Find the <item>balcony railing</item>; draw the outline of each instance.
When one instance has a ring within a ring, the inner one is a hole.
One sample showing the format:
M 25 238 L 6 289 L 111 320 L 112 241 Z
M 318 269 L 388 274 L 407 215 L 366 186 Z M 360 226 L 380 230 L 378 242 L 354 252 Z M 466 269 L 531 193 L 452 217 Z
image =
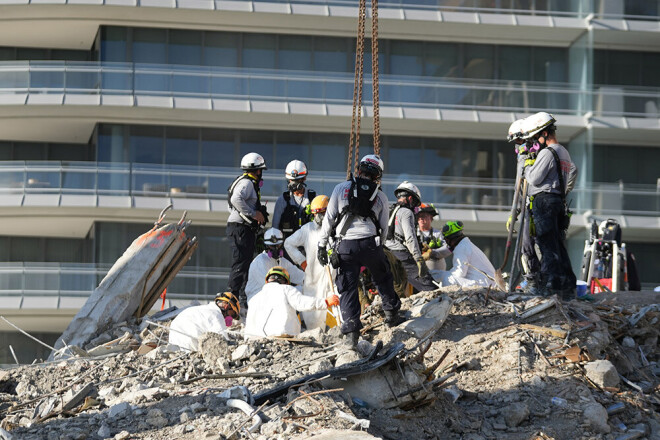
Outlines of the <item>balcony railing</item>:
M 17 195 L 39 194 L 97 196 L 126 196 L 179 197 L 223 200 L 227 198 L 227 189 L 238 173 L 232 168 L 115 163 L 73 162 L 0 162 L 0 196 L 13 198 Z M 420 189 L 425 200 L 443 208 L 494 210 L 508 210 L 512 199 L 514 182 L 510 179 L 460 178 L 426 176 L 402 174 L 397 175 L 385 174 L 382 183 L 383 189 L 389 197 L 402 180 L 413 180 Z M 599 215 L 660 215 L 660 187 L 651 185 L 637 185 L 613 183 L 593 183 L 575 189 L 568 199 L 574 199 L 573 207 L 579 214 L 590 210 Z M 345 179 L 345 174 L 337 172 L 315 172 L 308 177 L 308 185 L 320 194 L 331 194 L 333 187 Z M 270 170 L 265 174 L 262 194 L 265 200 L 274 201 L 285 189 L 284 170 Z M 12 202 L 20 204 L 20 200 Z
M 228 69 L 197 66 L 148 65 L 125 63 L 67 62 L 50 61 L 35 62 L 0 62 L 0 102 L 17 103 L 6 96 L 15 94 L 46 95 L 129 96 L 128 105 L 133 105 L 137 96 L 151 96 L 173 98 L 224 99 L 241 99 L 336 104 L 352 104 L 354 77 L 349 74 L 238 68 Z M 593 106 L 596 115 L 657 117 L 660 106 L 660 89 L 652 88 L 612 87 L 600 86 L 594 91 L 584 91 L 575 85 L 566 83 L 414 77 L 383 75 L 380 82 L 380 102 L 385 106 L 421 107 L 437 109 L 489 110 L 523 112 L 543 110 L 558 113 L 581 114 Z M 365 105 L 371 105 L 370 77 L 367 78 L 364 94 Z
M 106 274 L 111 266 L 80 263 L 0 263 L 0 308 L 20 309 L 29 308 L 78 308 L 84 303 Z M 167 298 L 171 300 L 207 300 L 226 287 L 230 269 L 199 271 L 185 269 L 180 271 L 168 287 Z

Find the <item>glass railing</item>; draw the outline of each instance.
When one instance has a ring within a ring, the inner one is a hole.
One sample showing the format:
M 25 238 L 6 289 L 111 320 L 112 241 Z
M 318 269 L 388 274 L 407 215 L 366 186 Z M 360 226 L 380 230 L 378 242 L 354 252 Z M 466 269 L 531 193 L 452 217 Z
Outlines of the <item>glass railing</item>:
M 0 197 L 21 194 L 51 194 L 62 195 L 179 197 L 213 199 L 226 199 L 228 187 L 238 174 L 234 168 L 114 163 L 72 162 L 0 162 Z M 513 183 L 512 179 L 490 178 L 460 178 L 425 176 L 405 174 L 386 174 L 382 182 L 383 190 L 390 196 L 402 180 L 412 180 L 420 189 L 425 201 L 434 203 L 437 207 L 494 210 L 508 210 L 513 196 Z M 593 183 L 575 189 L 569 198 L 574 199 L 573 207 L 579 214 L 590 210 L 599 215 L 629 214 L 638 215 L 658 215 L 660 211 L 660 187 L 648 185 Z M 331 194 L 335 185 L 345 180 L 345 172 L 316 172 L 307 177 L 308 186 L 316 190 L 318 194 Z M 263 198 L 271 203 L 286 189 L 286 183 L 282 177 L 285 171 L 273 169 L 264 174 Z M 61 196 L 60 203 L 66 203 Z
M 328 73 L 235 68 L 229 69 L 195 66 L 149 65 L 125 63 L 65 62 L 50 61 L 35 62 L 0 62 L 0 103 L 3 94 L 31 93 L 36 94 L 153 96 L 212 99 L 244 99 L 335 104 L 352 104 L 354 75 L 346 73 Z M 574 85 L 562 83 L 457 79 L 383 75 L 380 79 L 380 101 L 382 105 L 407 106 L 448 109 L 477 109 L 531 112 L 542 109 L 559 113 L 575 113 L 575 109 L 584 107 L 585 94 Z M 370 79 L 367 75 L 364 93 L 365 106 L 372 104 Z
M 125 63 L 65 62 L 52 61 L 33 62 L 0 62 L 0 104 L 4 94 L 42 94 L 103 96 L 118 95 L 134 97 L 153 96 L 176 98 L 226 99 L 241 99 L 336 104 L 352 104 L 354 79 L 352 74 L 232 68 L 228 69 L 196 66 L 149 65 Z M 443 109 L 490 110 L 524 112 L 528 113 L 540 110 L 576 115 L 592 105 L 595 115 L 657 117 L 660 100 L 660 88 L 599 86 L 592 92 L 581 91 L 577 85 L 566 83 L 494 80 L 482 80 L 383 75 L 380 81 L 380 101 L 383 106 L 398 106 Z M 370 79 L 367 75 L 364 93 L 365 106 L 372 103 Z
M 56 297 L 69 300 L 80 298 L 86 299 L 94 290 L 107 273 L 111 266 L 80 263 L 0 263 L 0 293 L 2 298 L 9 299 L 24 299 L 44 297 Z M 230 269 L 187 270 L 183 268 L 177 275 L 167 289 L 167 298 L 174 299 L 208 299 L 226 287 Z M 64 300 L 61 304 L 58 300 L 58 309 L 68 302 Z M 17 308 L 21 308 L 21 303 L 13 302 Z

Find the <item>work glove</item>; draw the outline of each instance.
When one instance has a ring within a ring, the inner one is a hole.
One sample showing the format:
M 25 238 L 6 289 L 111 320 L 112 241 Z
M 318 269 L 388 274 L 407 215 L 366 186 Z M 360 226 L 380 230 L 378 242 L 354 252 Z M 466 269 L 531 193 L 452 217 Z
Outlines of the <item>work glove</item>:
M 536 232 L 535 225 L 533 217 L 530 216 L 529 219 L 530 236 L 536 236 Z
M 429 250 L 430 248 L 429 244 L 425 243 L 422 243 L 421 248 L 421 252 L 423 253 Z
M 416 263 L 418 267 L 418 276 L 419 278 L 423 278 L 429 275 L 429 270 L 423 258 L 416 259 Z
M 431 240 L 428 246 L 432 249 L 437 249 L 441 247 L 442 247 L 442 240 L 438 238 L 435 238 Z
M 325 300 L 327 307 L 330 308 L 334 306 L 339 306 L 340 302 L 340 301 L 339 297 L 335 294 L 328 296 Z
M 512 221 L 513 221 L 512 216 L 509 216 L 507 221 L 506 224 L 506 229 L 507 231 L 511 231 Z
M 303 261 L 300 266 L 301 266 L 302 270 L 305 271 L 307 266 L 307 262 L 305 261 Z
M 524 163 L 524 167 L 526 167 L 534 165 L 536 159 L 534 158 L 532 159 L 526 159 Z
M 327 250 L 325 246 L 319 246 L 318 249 L 317 253 L 317 257 L 319 261 L 322 266 L 326 266 L 328 263 L 328 255 Z
M 431 257 L 432 253 L 432 250 L 430 248 L 423 252 L 422 253 L 422 257 L 424 261 L 428 261 Z

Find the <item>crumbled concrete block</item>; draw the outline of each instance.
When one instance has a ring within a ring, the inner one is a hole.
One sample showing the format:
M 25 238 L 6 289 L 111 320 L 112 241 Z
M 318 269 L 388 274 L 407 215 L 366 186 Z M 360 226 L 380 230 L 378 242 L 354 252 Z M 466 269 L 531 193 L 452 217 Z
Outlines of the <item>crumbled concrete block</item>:
M 583 413 L 585 420 L 594 431 L 603 434 L 611 433 L 611 428 L 608 423 L 608 417 L 606 409 L 600 404 L 596 402 L 590 402 L 585 407 Z
M 232 353 L 231 357 L 232 361 L 237 361 L 249 358 L 253 353 L 253 348 L 248 344 L 243 344 L 239 346 L 232 352 Z
M 620 380 L 617 370 L 611 362 L 607 360 L 598 360 L 596 361 L 590 362 L 585 365 L 586 376 L 597 385 L 601 387 L 618 387 Z
M 127 416 L 131 414 L 131 408 L 129 403 L 125 402 L 122 402 L 112 406 L 108 410 L 108 417 L 122 418 Z
M 109 438 L 111 435 L 111 431 L 108 425 L 104 424 L 98 429 L 97 434 L 98 436 L 104 439 Z
M 529 407 L 525 403 L 521 402 L 517 402 L 502 408 L 501 413 L 504 418 L 507 427 L 514 427 L 518 426 L 525 420 L 529 417 L 530 413 Z
M 114 439 L 117 440 L 125 440 L 129 439 L 130 435 L 130 433 L 129 432 L 124 430 L 119 433 L 115 435 Z
M 327 370 L 331 368 L 332 368 L 332 363 L 327 359 L 323 359 L 313 363 L 309 366 L 309 374 L 313 374 L 318 372 Z

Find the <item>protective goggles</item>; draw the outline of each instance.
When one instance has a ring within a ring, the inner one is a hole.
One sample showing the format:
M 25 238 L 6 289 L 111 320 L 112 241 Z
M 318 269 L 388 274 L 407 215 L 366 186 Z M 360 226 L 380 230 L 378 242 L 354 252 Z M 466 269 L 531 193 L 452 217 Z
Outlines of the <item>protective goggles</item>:
M 462 231 L 464 226 L 462 222 L 460 221 L 451 221 L 453 222 L 449 222 L 443 226 L 442 231 L 443 236 L 448 236 L 458 232 Z

